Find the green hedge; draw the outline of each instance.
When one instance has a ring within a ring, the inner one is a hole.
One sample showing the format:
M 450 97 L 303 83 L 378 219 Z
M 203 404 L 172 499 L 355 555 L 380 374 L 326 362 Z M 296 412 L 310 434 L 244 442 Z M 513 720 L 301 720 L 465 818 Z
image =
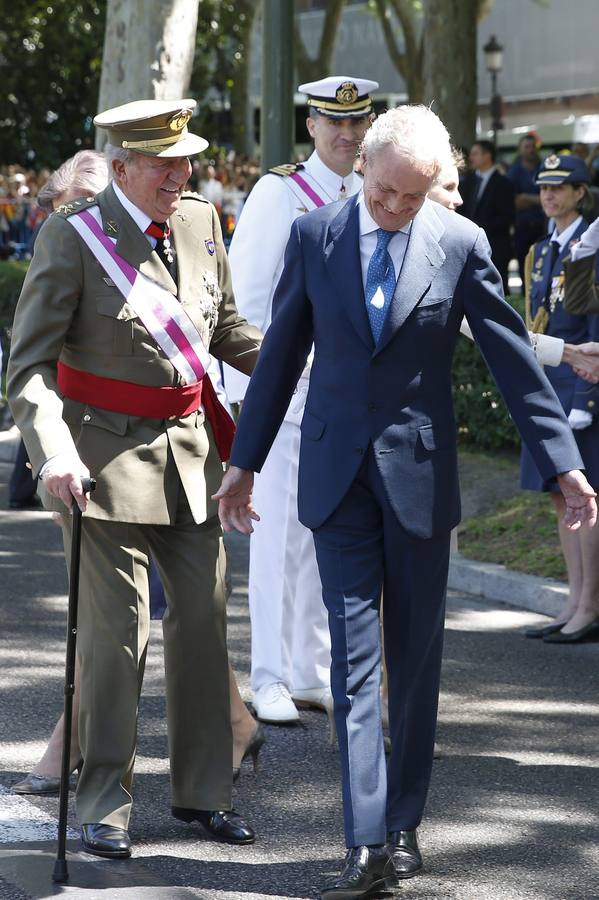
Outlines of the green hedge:
M 460 443 L 486 450 L 495 450 L 520 447 L 519 435 L 478 348 L 468 339 L 461 335 L 458 341 L 454 358 L 453 371 L 453 395 Z M 509 300 L 519 313 L 523 316 L 524 308 L 523 297 L 511 296 Z
M 12 261 L 0 261 L 0 339 L 2 343 L 3 357 L 3 367 L 6 368 L 9 346 L 9 337 L 16 305 L 28 266 L 28 261 Z

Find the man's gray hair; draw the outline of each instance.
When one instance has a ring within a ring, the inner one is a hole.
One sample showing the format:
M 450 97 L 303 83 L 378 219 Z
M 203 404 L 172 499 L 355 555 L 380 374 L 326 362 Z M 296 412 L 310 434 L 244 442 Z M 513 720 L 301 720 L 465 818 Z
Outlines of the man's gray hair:
M 129 150 L 107 143 L 104 146 L 104 155 L 108 168 L 109 177 L 112 181 L 113 175 L 113 169 L 112 164 L 113 160 L 118 160 L 125 162 L 129 160 L 131 155 Z
M 450 139 L 447 130 L 437 115 L 424 105 L 402 105 L 388 111 L 377 117 L 366 133 L 362 146 L 363 155 L 367 160 L 388 145 L 394 145 L 400 155 L 411 161 L 419 163 L 424 173 L 434 178 L 437 177 L 442 166 L 451 155 Z
M 106 160 L 101 153 L 89 150 L 82 150 L 64 162 L 56 171 L 51 174 L 47 182 L 40 190 L 37 196 L 38 205 L 47 212 L 52 212 L 56 201 L 67 192 L 73 197 L 94 194 L 105 188 L 108 182 L 108 172 Z

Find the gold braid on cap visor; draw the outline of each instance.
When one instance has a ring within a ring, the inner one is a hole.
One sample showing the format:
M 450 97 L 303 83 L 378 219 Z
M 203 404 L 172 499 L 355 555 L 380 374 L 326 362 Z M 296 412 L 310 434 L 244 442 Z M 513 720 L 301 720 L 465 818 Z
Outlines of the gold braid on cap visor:
M 121 141 L 122 148 L 127 149 L 135 149 L 158 150 L 176 143 L 182 139 L 188 136 L 188 132 L 185 127 L 182 131 L 175 135 L 158 139 L 134 141 L 126 140 Z
M 356 110 L 365 109 L 371 105 L 372 101 L 370 97 L 367 97 L 352 103 L 347 104 L 343 103 L 330 102 L 316 98 L 308 98 L 308 104 L 319 108 L 326 109 L 337 112 L 353 111 Z

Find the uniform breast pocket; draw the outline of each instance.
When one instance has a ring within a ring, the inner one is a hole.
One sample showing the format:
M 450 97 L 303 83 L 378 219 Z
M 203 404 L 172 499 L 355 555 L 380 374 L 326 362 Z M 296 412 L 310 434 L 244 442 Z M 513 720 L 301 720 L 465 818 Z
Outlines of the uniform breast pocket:
M 133 354 L 134 336 L 134 323 L 137 319 L 135 311 L 121 296 L 115 293 L 97 296 L 96 303 L 96 308 L 100 317 L 100 321 L 112 346 L 112 352 L 118 356 L 129 356 Z

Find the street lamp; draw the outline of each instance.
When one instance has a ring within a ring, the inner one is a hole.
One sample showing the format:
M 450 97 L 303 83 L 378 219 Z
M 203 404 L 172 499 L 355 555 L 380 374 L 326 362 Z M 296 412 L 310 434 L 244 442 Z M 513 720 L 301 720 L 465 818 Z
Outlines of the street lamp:
M 502 98 L 497 92 L 497 75 L 502 70 L 503 64 L 503 47 L 497 40 L 496 36 L 493 34 L 483 48 L 485 59 L 487 69 L 491 76 L 491 98 L 490 103 L 491 125 L 493 136 L 493 144 L 495 148 L 497 144 L 497 132 L 503 129 L 502 114 Z

